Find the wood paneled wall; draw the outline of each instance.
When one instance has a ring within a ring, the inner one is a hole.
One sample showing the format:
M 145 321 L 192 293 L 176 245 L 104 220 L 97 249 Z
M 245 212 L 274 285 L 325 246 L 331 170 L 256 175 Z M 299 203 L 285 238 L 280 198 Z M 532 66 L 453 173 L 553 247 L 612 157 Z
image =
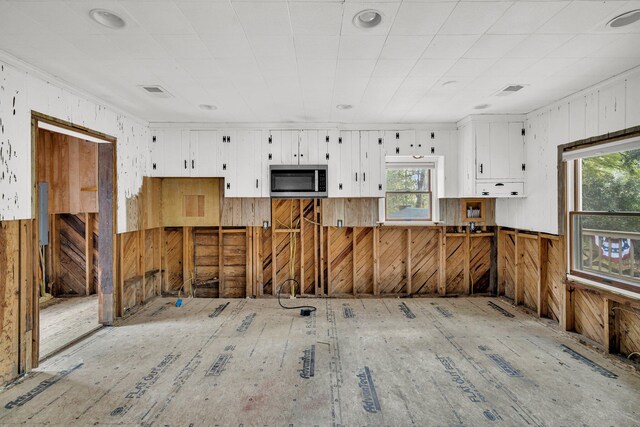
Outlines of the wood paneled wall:
M 557 321 L 564 329 L 581 335 L 594 344 L 601 347 L 605 352 L 628 356 L 640 350 L 640 302 L 625 298 L 619 295 L 593 289 L 566 279 L 566 253 L 564 236 L 556 236 L 540 233 L 521 232 L 516 230 L 500 230 L 498 241 L 498 276 L 499 294 L 513 300 L 516 305 L 522 305 L 543 317 Z

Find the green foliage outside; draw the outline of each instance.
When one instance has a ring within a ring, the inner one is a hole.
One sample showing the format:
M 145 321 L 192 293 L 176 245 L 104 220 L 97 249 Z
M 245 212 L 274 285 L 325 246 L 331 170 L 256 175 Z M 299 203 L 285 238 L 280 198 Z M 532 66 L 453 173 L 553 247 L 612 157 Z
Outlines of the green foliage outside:
M 386 170 L 387 191 L 386 204 L 386 215 L 387 219 L 402 219 L 406 220 L 415 219 L 430 219 L 430 196 L 428 193 L 430 188 L 429 177 L 429 169 L 422 168 L 402 169 L 390 168 Z

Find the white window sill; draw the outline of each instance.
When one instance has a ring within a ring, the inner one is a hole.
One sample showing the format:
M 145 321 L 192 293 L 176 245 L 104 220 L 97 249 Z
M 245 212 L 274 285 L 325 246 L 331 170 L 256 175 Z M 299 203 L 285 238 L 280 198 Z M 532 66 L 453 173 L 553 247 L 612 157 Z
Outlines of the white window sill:
M 431 221 L 386 221 L 379 224 L 386 227 L 392 226 L 390 227 L 397 226 L 403 227 L 412 226 L 433 226 L 444 225 L 443 223 Z
M 615 287 L 606 285 L 601 283 L 584 278 L 568 274 L 567 273 L 567 279 L 570 281 L 576 282 L 593 288 L 598 289 L 631 299 L 638 301 L 640 301 L 640 294 Z

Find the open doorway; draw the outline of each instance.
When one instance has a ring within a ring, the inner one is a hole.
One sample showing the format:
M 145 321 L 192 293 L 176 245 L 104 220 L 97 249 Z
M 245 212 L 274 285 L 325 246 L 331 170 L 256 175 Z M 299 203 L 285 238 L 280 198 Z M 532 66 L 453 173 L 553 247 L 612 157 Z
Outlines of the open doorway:
M 112 245 L 102 245 L 101 231 L 106 230 L 105 235 L 113 235 L 113 180 L 103 180 L 101 170 L 108 169 L 113 178 L 113 156 L 104 156 L 104 147 L 114 156 L 113 142 L 93 136 L 89 133 L 79 132 L 72 127 L 59 125 L 46 120 L 34 119 L 34 137 L 35 141 L 34 174 L 36 182 L 37 236 L 34 242 L 36 258 L 39 266 L 37 277 L 38 295 L 38 354 L 40 360 L 47 358 L 86 336 L 112 320 L 104 318 L 104 288 L 101 284 L 101 269 L 106 265 L 112 266 Z M 101 256 L 105 248 L 107 253 Z

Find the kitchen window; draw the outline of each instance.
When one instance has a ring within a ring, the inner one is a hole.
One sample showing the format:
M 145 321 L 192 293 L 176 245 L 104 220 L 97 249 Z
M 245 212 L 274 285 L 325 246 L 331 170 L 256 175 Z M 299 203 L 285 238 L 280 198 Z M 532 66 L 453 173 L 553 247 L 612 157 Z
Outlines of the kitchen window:
M 597 146 L 581 150 L 569 155 L 565 154 L 565 160 L 572 158 L 574 171 L 573 178 L 574 197 L 572 210 L 569 215 L 571 240 L 571 274 L 608 285 L 640 293 L 640 141 L 625 141 L 614 144 Z
M 433 163 L 386 163 L 386 172 L 385 217 L 385 221 L 432 221 L 432 214 L 433 198 L 432 189 Z

